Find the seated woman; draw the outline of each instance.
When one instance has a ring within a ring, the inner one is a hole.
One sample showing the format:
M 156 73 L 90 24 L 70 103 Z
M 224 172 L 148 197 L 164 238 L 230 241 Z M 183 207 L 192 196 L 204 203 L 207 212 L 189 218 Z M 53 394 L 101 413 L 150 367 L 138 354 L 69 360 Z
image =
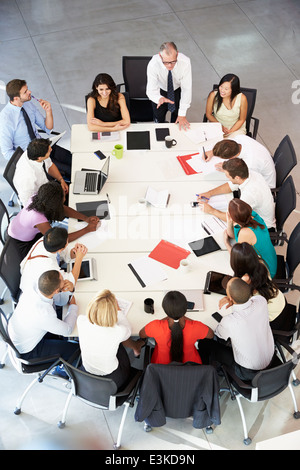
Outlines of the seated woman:
M 244 242 L 234 244 L 231 250 L 230 257 L 230 264 L 234 273 L 234 277 L 238 277 L 242 279 L 250 285 L 252 295 L 262 295 L 267 301 L 269 315 L 270 325 L 274 330 L 273 325 L 279 325 L 274 329 L 281 329 L 284 325 L 286 321 L 287 310 L 285 310 L 286 300 L 283 293 L 278 288 L 275 283 L 271 280 L 270 275 L 266 266 L 263 261 L 258 256 L 254 248 L 248 242 Z M 226 304 L 228 308 L 231 304 L 226 297 L 221 300 L 219 305 L 220 307 Z
M 184 316 L 187 310 L 187 299 L 183 294 L 177 291 L 170 291 L 165 296 L 161 305 L 167 316 L 161 320 L 154 320 L 147 324 L 144 328 L 140 330 L 139 336 L 142 338 L 154 338 L 156 343 L 151 360 L 152 363 L 168 364 L 173 361 L 184 363 L 190 361 L 200 364 L 202 364 L 201 358 L 195 346 L 197 340 L 206 338 L 211 339 L 214 335 L 213 330 L 199 321 L 194 321 Z
M 134 341 L 130 338 L 131 334 L 131 327 L 124 313 L 118 310 L 118 304 L 115 296 L 110 290 L 104 290 L 95 297 L 89 304 L 87 310 L 87 315 L 79 315 L 77 322 L 80 347 L 82 355 L 82 364 L 81 368 L 87 372 L 114 380 L 119 389 L 125 384 L 129 377 L 130 371 L 130 363 L 129 358 L 124 346 L 131 348 L 137 356 L 145 342 L 142 340 Z
M 266 265 L 270 273 L 271 279 L 275 276 L 277 268 L 277 257 L 276 252 L 270 238 L 269 232 L 264 221 L 250 206 L 250 205 L 238 198 L 234 198 L 229 202 L 227 216 L 227 229 L 224 233 L 225 244 L 230 252 L 231 250 L 230 238 L 235 240 L 240 243 L 246 242 L 253 246 L 256 252 Z
M 68 235 L 68 242 L 73 241 L 87 233 L 96 230 L 100 222 L 98 217 L 88 217 L 65 205 L 64 206 L 65 194 L 61 185 L 55 181 L 51 181 L 42 185 L 34 196 L 29 200 L 27 204 L 10 223 L 8 229 L 8 235 L 13 238 L 16 239 L 20 250 L 25 257 L 33 244 L 47 232 L 51 227 L 51 222 L 61 221 L 66 217 L 72 217 L 87 222 L 87 226 Z
M 206 115 L 209 122 L 220 122 L 222 125 L 222 129 L 225 137 L 229 137 L 231 138 L 239 134 L 246 134 L 246 121 L 248 105 L 246 96 L 240 92 L 240 82 L 238 77 L 233 74 L 226 74 L 220 81 L 217 91 L 211 91 L 207 99 L 206 110 Z
M 87 123 L 89 131 L 98 132 L 109 132 L 123 130 L 127 128 L 130 124 L 130 116 L 123 93 L 118 93 L 115 83 L 110 75 L 103 73 L 96 76 L 92 86 L 92 91 L 87 98 Z

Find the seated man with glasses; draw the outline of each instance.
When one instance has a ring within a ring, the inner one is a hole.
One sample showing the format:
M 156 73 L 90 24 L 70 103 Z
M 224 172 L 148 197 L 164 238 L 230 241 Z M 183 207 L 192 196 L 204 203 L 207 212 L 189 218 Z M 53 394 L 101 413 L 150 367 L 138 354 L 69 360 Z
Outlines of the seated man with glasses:
M 192 86 L 192 76 L 190 59 L 186 56 L 178 51 L 176 45 L 172 42 L 166 42 L 161 45 L 159 54 L 154 55 L 150 61 L 147 68 L 147 84 L 146 93 L 148 97 L 152 102 L 154 117 L 156 122 L 165 122 L 165 118 L 168 111 L 171 111 L 171 123 L 179 123 L 179 128 L 188 129 L 190 125 L 186 118 L 187 111 L 191 104 Z

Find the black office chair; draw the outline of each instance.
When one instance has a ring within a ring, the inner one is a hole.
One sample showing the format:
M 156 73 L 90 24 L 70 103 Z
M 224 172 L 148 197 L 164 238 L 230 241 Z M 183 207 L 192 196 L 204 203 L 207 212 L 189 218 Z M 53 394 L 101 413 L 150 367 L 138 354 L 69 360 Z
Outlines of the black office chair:
M 140 395 L 135 414 L 135 420 L 139 422 L 145 421 L 144 428 L 146 432 L 151 431 L 153 427 L 159 427 L 165 425 L 167 417 L 176 419 L 181 418 L 193 417 L 193 427 L 198 429 L 205 428 L 208 433 L 212 432 L 212 425 L 216 425 L 220 424 L 219 392 L 219 384 L 218 377 L 215 367 L 208 365 L 201 365 L 190 362 L 184 364 L 174 362 L 169 364 L 156 364 L 152 363 L 147 366 L 143 379 L 139 395 Z
M 34 374 L 38 374 L 25 390 L 24 392 L 18 400 L 14 413 L 18 416 L 21 412 L 21 406 L 27 394 L 35 384 L 39 382 L 41 383 L 46 375 L 55 367 L 60 363 L 59 355 L 50 356 L 40 359 L 24 360 L 11 340 L 8 331 L 9 320 L 0 307 L 0 336 L 6 344 L 8 348 L 8 354 L 12 364 L 17 371 L 19 373 L 23 375 Z M 1 363 L 2 368 L 5 366 Z M 39 375 L 42 371 L 44 374 Z
M 131 375 L 127 383 L 122 390 L 117 391 L 117 386 L 112 379 L 90 374 L 81 370 L 76 368 L 66 361 L 62 361 L 65 370 L 71 379 L 72 385 L 72 389 L 67 399 L 62 417 L 58 424 L 58 428 L 64 428 L 68 409 L 72 396 L 77 397 L 89 405 L 103 410 L 113 411 L 124 404 L 124 409 L 120 425 L 116 442 L 113 446 L 114 449 L 120 449 L 121 443 L 122 433 L 127 413 L 129 407 L 133 407 L 135 398 L 138 390 L 139 381 L 142 375 L 142 371 L 137 369 L 131 368 Z
M 290 138 L 287 134 L 282 140 L 276 149 L 273 157 L 276 171 L 276 188 L 280 188 L 284 181 L 291 171 L 297 164 L 297 159 L 295 151 L 292 143 Z
M 257 93 L 257 89 L 250 88 L 240 87 L 240 91 L 246 96 L 248 104 L 247 114 L 246 121 L 246 131 L 248 136 L 256 139 L 259 125 L 259 119 L 252 116 L 255 106 Z M 213 90 L 218 90 L 218 84 L 213 84 Z M 207 122 L 207 117 L 204 113 L 203 122 Z
M 16 166 L 20 158 L 24 151 L 21 147 L 18 147 L 8 162 L 3 173 L 4 178 L 8 183 L 12 189 L 13 193 L 8 203 L 8 206 L 12 207 L 14 206 L 14 202 L 13 200 L 15 195 L 18 196 L 18 194 L 13 182 L 14 174 L 15 174 Z
M 149 62 L 152 57 L 144 56 L 123 56 L 122 61 L 123 83 L 117 85 L 118 90 L 120 91 L 121 87 L 125 85 L 125 91 L 128 92 L 130 105 L 130 110 L 131 122 L 149 122 L 154 120 L 153 115 L 152 104 L 146 94 L 147 78 L 147 67 Z
M 12 237 L 8 237 L 2 250 L 0 258 L 0 276 L 4 282 L 10 292 L 11 297 L 13 305 L 13 309 L 17 303 L 21 294 L 20 285 L 21 274 L 20 273 L 20 264 L 23 258 L 21 253 L 16 242 Z M 0 298 L 0 304 L 4 303 L 3 302 L 3 298 Z
M 241 397 L 252 403 L 268 400 L 273 397 L 278 395 L 288 387 L 291 394 L 294 406 L 294 418 L 299 419 L 300 417 L 295 396 L 292 388 L 291 379 L 291 373 L 296 366 L 299 360 L 299 355 L 296 354 L 291 347 L 283 343 L 282 347 L 291 355 L 291 359 L 287 361 L 281 357 L 275 355 L 270 368 L 258 372 L 252 380 L 245 382 L 235 375 L 234 370 L 224 365 L 221 367 L 224 373 L 228 388 L 222 388 L 221 391 L 229 392 L 232 400 L 236 400 L 238 402 L 243 428 L 244 438 L 243 443 L 248 446 L 252 441 L 248 434 L 245 417 L 241 401 Z
M 300 290 L 300 286 L 293 283 L 293 277 L 294 273 L 300 262 L 300 221 L 293 230 L 288 240 L 286 240 L 287 246 L 286 257 L 277 254 L 277 270 L 276 274 L 273 279 L 273 280 L 281 291 L 285 293 L 291 290 Z
M 290 175 L 283 183 L 279 189 L 277 195 L 275 202 L 276 232 L 270 232 L 270 237 L 274 245 L 283 245 L 285 240 L 287 240 L 287 235 L 284 231 L 284 225 L 287 219 L 291 213 L 295 210 L 296 206 L 296 191 L 292 176 Z

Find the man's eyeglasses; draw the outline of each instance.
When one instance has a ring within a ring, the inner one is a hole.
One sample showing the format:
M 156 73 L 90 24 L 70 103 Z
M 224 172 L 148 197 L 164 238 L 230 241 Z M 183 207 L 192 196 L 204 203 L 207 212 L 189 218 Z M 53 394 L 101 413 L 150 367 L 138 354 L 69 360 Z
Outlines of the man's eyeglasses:
M 175 65 L 177 63 L 177 59 L 172 61 L 164 61 L 161 55 L 160 55 L 162 62 L 164 65 L 170 65 L 168 66 L 173 65 Z

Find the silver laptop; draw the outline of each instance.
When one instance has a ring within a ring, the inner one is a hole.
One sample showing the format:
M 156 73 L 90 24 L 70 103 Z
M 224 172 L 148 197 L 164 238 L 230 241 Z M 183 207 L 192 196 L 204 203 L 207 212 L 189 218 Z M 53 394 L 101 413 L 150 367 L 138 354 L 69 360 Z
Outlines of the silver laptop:
M 75 178 L 73 188 L 73 194 L 79 194 L 94 195 L 99 193 L 103 187 L 108 177 L 109 169 L 110 157 L 108 156 L 101 170 L 83 170 L 75 172 Z

